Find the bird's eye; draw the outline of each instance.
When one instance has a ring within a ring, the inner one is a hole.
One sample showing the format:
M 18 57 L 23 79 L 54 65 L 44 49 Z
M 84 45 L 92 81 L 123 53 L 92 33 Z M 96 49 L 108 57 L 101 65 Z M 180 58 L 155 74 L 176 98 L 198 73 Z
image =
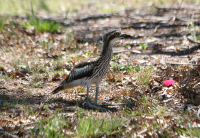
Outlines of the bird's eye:
M 119 36 L 119 33 L 116 33 L 113 35 L 118 36 Z

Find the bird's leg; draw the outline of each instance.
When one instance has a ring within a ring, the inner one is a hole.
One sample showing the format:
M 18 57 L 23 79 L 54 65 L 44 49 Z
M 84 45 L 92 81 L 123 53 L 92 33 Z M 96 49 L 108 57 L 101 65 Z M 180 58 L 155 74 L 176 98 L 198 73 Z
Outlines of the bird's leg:
M 96 91 L 95 98 L 94 105 L 98 106 L 97 101 L 99 88 L 99 84 L 96 84 Z
M 88 84 L 87 89 L 87 94 L 86 107 L 94 108 L 97 109 L 106 111 L 106 109 L 104 108 L 99 107 L 96 105 L 91 105 L 89 102 L 89 88 L 90 86 Z M 95 100 L 97 103 L 97 97 L 96 98 L 95 96 Z M 96 96 L 97 96 L 98 95 L 98 91 L 96 94 Z M 97 87 L 96 89 L 98 89 Z

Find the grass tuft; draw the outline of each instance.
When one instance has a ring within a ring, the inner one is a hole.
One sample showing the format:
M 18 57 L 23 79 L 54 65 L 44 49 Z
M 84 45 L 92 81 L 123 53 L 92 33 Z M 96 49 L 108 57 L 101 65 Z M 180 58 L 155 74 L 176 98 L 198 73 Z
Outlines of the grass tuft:
M 4 25 L 6 21 L 5 19 L 0 19 L 0 31 L 2 31 L 4 29 Z
M 78 112 L 78 124 L 77 126 L 76 135 L 80 137 L 99 137 L 105 134 L 107 136 L 116 135 L 120 135 L 118 134 L 122 131 L 123 121 L 123 120 L 117 117 L 105 118 L 101 119 L 94 115 L 95 116 L 84 116 L 85 112 L 79 109 Z
M 55 138 L 63 138 L 67 136 L 65 135 L 67 134 L 63 133 L 63 128 L 67 128 L 69 127 L 67 123 L 67 121 L 63 114 L 59 115 L 61 116 L 55 116 L 57 115 L 50 117 L 43 117 L 39 120 L 34 128 L 30 130 L 29 135 L 32 137 L 42 138 L 44 137 L 53 138 L 57 137 Z
M 139 83 L 145 86 L 147 86 L 149 84 L 152 77 L 152 72 L 153 68 L 149 67 L 144 68 L 143 71 L 142 69 L 138 75 L 138 79 Z
M 35 16 L 34 11 L 32 6 L 32 2 L 31 4 L 32 12 L 32 16 L 29 16 L 29 19 L 30 21 L 25 22 L 24 26 L 25 28 L 29 28 L 34 27 L 37 33 L 38 32 L 42 32 L 40 33 L 47 32 L 54 33 L 58 32 L 58 30 L 60 26 L 60 24 L 55 22 L 56 21 L 47 21 L 39 19 Z
M 54 33 L 58 32 L 58 30 L 60 26 L 60 24 L 55 22 L 56 21 L 44 21 L 35 17 L 36 16 L 31 16 L 29 17 L 30 21 L 31 22 L 26 22 L 24 26 L 25 28 L 29 28 L 34 27 L 37 33 L 38 32 L 42 32 L 40 33 L 47 32 Z

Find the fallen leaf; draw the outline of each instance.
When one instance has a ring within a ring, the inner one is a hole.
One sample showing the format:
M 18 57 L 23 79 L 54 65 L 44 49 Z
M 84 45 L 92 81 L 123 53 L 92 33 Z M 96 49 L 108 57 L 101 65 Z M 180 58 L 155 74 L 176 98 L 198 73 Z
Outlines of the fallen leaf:
M 98 51 L 98 49 L 96 47 L 93 51 L 94 55 L 97 55 Z
M 141 22 L 145 22 L 147 21 L 143 18 Z
M 12 72 L 10 73 L 9 73 L 8 77 L 15 78 L 18 76 L 18 77 L 25 78 L 25 75 L 19 72 Z
M 68 75 L 67 74 L 63 74 L 62 77 L 64 80 Z
M 57 75 L 56 73 L 52 79 L 52 81 L 53 81 L 57 80 L 60 76 L 61 75 L 57 73 Z
M 180 30 L 180 26 L 177 26 L 176 29 L 179 30 Z
M 47 84 L 54 85 L 57 83 L 50 82 Z
M 130 24 L 129 27 L 130 28 L 134 26 L 134 24 Z
M 7 110 L 7 107 L 3 107 L 4 110 Z
M 181 48 L 179 47 L 177 47 L 176 50 L 181 50 Z
M 0 71 L 5 71 L 5 70 L 1 65 L 0 67 Z

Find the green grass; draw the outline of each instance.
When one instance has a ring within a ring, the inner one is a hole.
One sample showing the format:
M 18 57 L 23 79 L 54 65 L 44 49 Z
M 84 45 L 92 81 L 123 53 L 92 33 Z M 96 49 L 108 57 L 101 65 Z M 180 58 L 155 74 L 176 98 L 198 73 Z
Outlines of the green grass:
M 78 108 L 78 117 L 72 119 L 75 119 L 73 124 L 72 122 L 71 124 L 72 118 L 61 113 L 62 114 L 59 114 L 55 112 L 49 116 L 44 117 L 46 116 L 45 115 L 40 118 L 34 128 L 32 128 L 29 132 L 29 136 L 39 138 L 54 138 L 54 137 L 58 138 L 71 137 L 71 136 L 76 137 L 98 137 L 104 135 L 109 136 L 116 135 L 114 136 L 119 136 L 123 129 L 122 127 L 125 123 L 123 119 L 115 116 L 108 116 L 108 118 L 103 118 L 101 119 L 95 115 L 86 113 L 83 109 Z M 31 114 L 36 114 L 31 112 L 30 111 L 30 107 L 27 107 L 28 112 L 26 113 Z M 44 109 L 48 110 L 48 106 Z M 45 112 L 41 114 L 46 114 Z
M 82 52 L 87 53 L 87 58 L 93 57 L 91 56 L 93 55 L 90 51 L 86 50 Z
M 7 19 L 0 19 L 0 30 L 1 32 L 4 28 L 4 25 Z
M 131 71 L 140 73 L 138 75 L 138 79 L 137 79 L 140 85 L 141 84 L 145 86 L 147 86 L 148 85 L 150 80 L 151 80 L 152 76 L 152 74 L 151 74 L 153 69 L 154 68 L 152 68 L 148 66 L 142 69 L 140 66 L 141 65 L 132 66 L 128 64 L 126 65 L 118 65 L 115 63 L 114 63 L 110 66 L 112 66 L 114 72 L 117 71 Z
M 47 104 L 44 106 L 44 110 L 38 114 L 38 111 L 34 111 L 29 105 L 24 107 L 24 111 L 26 116 L 32 116 L 39 115 L 36 124 L 34 124 L 32 128 L 27 132 L 30 137 L 43 138 L 51 138 L 56 137 L 60 138 L 69 137 L 99 137 L 103 136 L 110 137 L 121 137 L 122 135 L 128 137 L 135 135 L 142 130 L 146 128 L 148 132 L 160 131 L 161 137 L 170 137 L 171 133 L 176 133 L 180 136 L 183 135 L 191 137 L 199 137 L 200 132 L 198 127 L 191 127 L 193 122 L 189 125 L 190 120 L 185 113 L 186 117 L 180 118 L 174 118 L 177 115 L 167 111 L 161 112 L 160 111 L 161 106 L 152 98 L 148 96 L 144 96 L 139 98 L 133 111 L 128 109 L 124 110 L 116 116 L 117 115 L 113 115 L 101 114 L 105 116 L 101 116 L 100 114 L 96 114 L 87 111 L 78 107 L 76 115 L 71 116 L 67 113 L 61 113 L 64 112 L 60 109 L 56 109 L 56 111 L 51 112 Z M 172 124 L 168 124 L 171 127 L 163 131 L 163 126 L 167 124 L 167 121 L 158 121 L 163 119 L 164 116 L 170 116 L 175 119 L 173 119 Z M 130 130 L 125 127 L 123 127 L 128 125 Z
M 103 118 L 101 119 L 94 115 L 92 116 L 85 116 L 86 113 L 81 109 L 79 109 L 78 112 L 78 120 L 77 129 L 75 133 L 78 137 L 98 137 L 104 134 L 106 134 L 106 136 L 110 136 L 114 134 L 116 135 L 120 135 L 120 133 L 123 129 L 122 128 L 124 122 L 122 118 L 112 116 L 109 118 Z
M 147 96 L 142 96 L 144 97 L 140 97 L 138 100 L 138 102 L 136 102 L 136 107 L 135 105 L 136 110 L 132 111 L 128 109 L 124 110 L 123 112 L 125 115 L 138 117 L 141 116 L 145 115 L 148 116 L 154 116 L 157 111 L 158 111 L 159 107 L 158 103 L 156 102 L 157 101 Z
M 194 122 L 191 122 L 189 117 L 185 117 L 183 118 L 179 118 L 176 122 L 176 126 L 174 126 L 175 131 L 180 135 L 185 135 L 187 136 L 200 138 L 200 128 L 195 126 L 194 128 L 193 123 Z M 180 127 L 180 126 L 184 126 L 185 127 Z M 185 114 L 184 112 L 183 114 Z
M 37 82 L 33 82 L 32 84 L 34 87 L 38 87 L 42 85 L 44 83 L 41 81 Z
M 27 116 L 33 114 L 34 114 L 34 113 L 31 106 L 29 105 L 25 105 L 25 108 L 24 106 L 23 110 Z
M 105 14 L 106 13 L 119 13 L 119 9 L 115 8 L 117 9 L 112 8 L 112 7 L 108 8 L 103 8 L 102 7 L 101 12 Z
M 200 138 L 200 128 L 196 127 L 194 127 L 186 129 L 186 133 L 190 136 L 192 137 L 196 137 Z
M 26 22 L 25 23 L 23 26 L 23 27 L 28 28 L 34 27 L 35 31 L 38 32 L 43 32 L 41 33 L 46 32 L 54 33 L 58 32 L 58 30 L 60 26 L 60 24 L 55 22 L 56 21 L 46 21 L 39 19 L 36 17 L 33 9 L 32 3 L 31 1 L 31 6 L 32 14 L 33 15 L 29 16 L 29 20 L 31 20 Z
M 139 43 L 139 45 L 140 45 L 142 50 L 146 50 L 144 49 L 148 48 L 148 44 L 146 43 Z
M 126 65 L 118 65 L 115 63 L 114 63 L 111 65 L 114 71 L 132 71 L 136 72 L 140 71 L 140 69 L 139 65 L 136 65 L 135 67 L 128 64 Z
M 192 34 L 193 37 L 195 42 L 196 41 L 200 41 L 200 35 L 197 35 L 197 30 L 196 29 L 197 25 L 196 27 L 193 22 L 189 22 L 191 23 L 188 23 L 187 28 L 188 29 L 190 25 L 192 28 L 191 36 Z M 198 28 L 200 28 L 199 26 Z
M 138 77 L 139 84 L 141 84 L 145 86 L 149 86 L 148 85 L 152 77 L 152 72 L 153 68 L 152 68 L 148 66 L 146 67 L 139 72 Z
M 64 132 L 63 134 L 63 129 L 65 128 L 69 128 L 69 125 L 67 123 L 68 121 L 66 120 L 70 118 L 68 118 L 66 119 L 63 114 L 59 115 L 54 115 L 50 117 L 43 117 L 38 121 L 36 126 L 32 129 L 31 130 L 29 133 L 29 134 L 31 137 L 42 138 L 63 138 L 67 136 Z
M 44 21 L 40 19 L 38 19 L 38 18 L 34 16 L 30 16 L 29 19 L 31 20 L 24 23 L 26 24 L 22 25 L 26 28 L 29 28 L 34 27 L 37 33 L 38 32 L 42 32 L 40 33 L 47 32 L 54 33 L 58 32 L 58 30 L 60 26 L 60 24 L 55 22 L 56 21 Z

